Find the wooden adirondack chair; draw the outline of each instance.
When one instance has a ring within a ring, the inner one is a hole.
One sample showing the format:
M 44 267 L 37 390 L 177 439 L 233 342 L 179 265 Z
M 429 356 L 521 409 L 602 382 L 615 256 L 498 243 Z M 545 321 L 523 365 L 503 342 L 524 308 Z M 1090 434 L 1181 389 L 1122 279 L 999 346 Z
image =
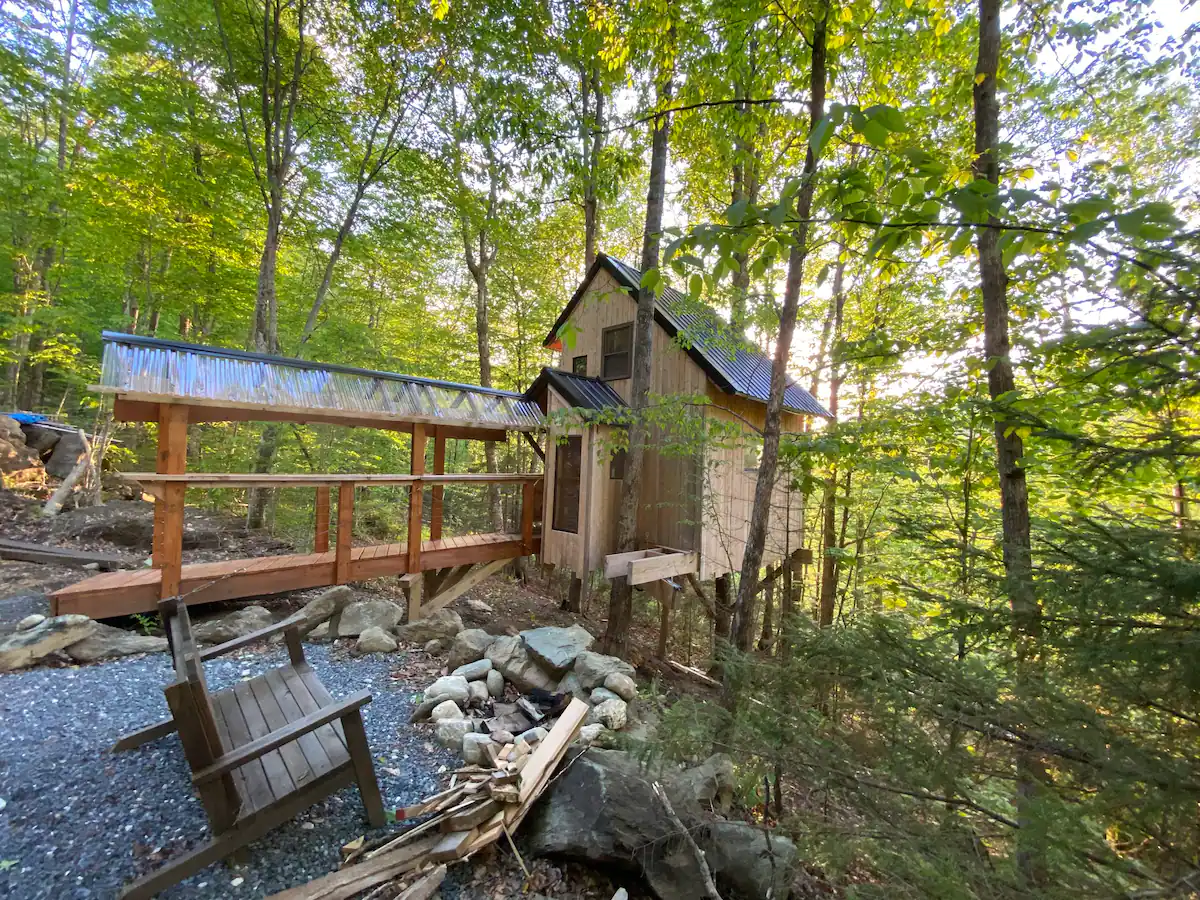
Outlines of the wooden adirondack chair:
M 173 718 L 119 740 L 113 751 L 130 749 L 177 730 L 213 832 L 213 839 L 127 886 L 123 898 L 147 898 L 254 841 L 327 796 L 357 781 L 370 826 L 382 827 L 385 816 L 361 716 L 361 708 L 372 699 L 368 692 L 359 692 L 340 702 L 333 699 L 304 658 L 297 616 L 207 650 L 197 649 L 185 603 L 174 597 L 161 603 L 177 679 L 164 689 Z M 291 663 L 210 695 L 202 663 L 283 630 Z

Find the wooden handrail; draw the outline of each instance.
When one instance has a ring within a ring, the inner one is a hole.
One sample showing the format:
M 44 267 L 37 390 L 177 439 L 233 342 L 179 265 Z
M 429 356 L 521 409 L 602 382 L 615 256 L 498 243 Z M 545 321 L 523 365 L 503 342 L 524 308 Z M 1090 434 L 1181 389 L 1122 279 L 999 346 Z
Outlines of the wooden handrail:
M 543 479 L 544 475 L 535 473 L 511 474 L 434 474 L 418 475 L 361 473 L 357 474 L 264 474 L 242 473 L 186 473 L 182 474 L 126 473 L 124 477 L 146 485 L 183 484 L 190 488 L 302 487 L 337 486 L 348 483 L 359 485 L 398 485 L 427 484 L 432 485 L 494 483 L 535 483 Z

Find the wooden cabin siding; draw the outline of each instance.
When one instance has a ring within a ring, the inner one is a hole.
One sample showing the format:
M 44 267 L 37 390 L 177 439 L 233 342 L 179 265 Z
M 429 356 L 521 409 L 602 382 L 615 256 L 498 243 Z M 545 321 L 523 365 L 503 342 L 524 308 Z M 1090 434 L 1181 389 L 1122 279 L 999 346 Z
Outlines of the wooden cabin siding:
M 642 507 L 639 512 L 638 535 L 641 542 L 701 552 L 701 577 L 706 579 L 741 568 L 757 474 L 745 471 L 743 448 L 711 448 L 706 458 L 688 458 L 648 450 L 644 464 Z M 592 486 L 583 485 L 581 493 L 595 493 L 590 520 L 581 509 L 581 523 L 589 522 L 590 545 L 586 557 L 579 537 L 554 531 L 546 524 L 543 551 L 545 562 L 567 566 L 577 573 L 602 566 L 604 555 L 616 551 L 616 522 L 619 512 L 620 484 L 608 478 L 608 456 L 601 448 L 608 426 L 593 426 L 584 442 L 584 471 L 592 473 Z M 741 427 L 763 428 L 766 405 L 747 398 L 728 394 L 712 383 L 703 369 L 656 323 L 652 334 L 651 403 L 655 395 L 704 397 L 696 414 L 720 418 Z M 586 356 L 588 376 L 601 375 L 602 335 L 607 328 L 634 322 L 636 302 L 607 271 L 599 270 L 570 318 L 570 334 L 564 337 L 558 367 L 572 372 L 575 357 Z M 763 563 L 771 564 L 802 545 L 802 495 L 777 485 Z M 607 382 L 627 403 L 631 397 L 631 377 Z M 804 431 L 804 416 L 784 412 L 784 431 Z M 543 521 L 549 523 L 554 474 L 549 452 L 547 468 L 547 515 Z M 552 410 L 566 405 L 552 392 Z M 657 438 L 652 428 L 649 444 L 653 448 Z

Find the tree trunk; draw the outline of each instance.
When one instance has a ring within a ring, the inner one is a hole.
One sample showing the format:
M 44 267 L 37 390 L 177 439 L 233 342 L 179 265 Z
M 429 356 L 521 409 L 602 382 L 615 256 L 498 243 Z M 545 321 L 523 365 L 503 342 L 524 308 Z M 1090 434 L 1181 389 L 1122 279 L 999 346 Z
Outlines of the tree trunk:
M 835 462 L 830 467 L 825 480 L 823 491 L 822 554 L 818 620 L 821 628 L 829 627 L 833 623 L 835 597 L 839 576 L 839 559 L 833 552 L 836 545 L 835 531 L 837 467 Z M 831 415 L 831 422 L 836 424 L 838 417 L 841 377 L 837 349 L 841 336 L 844 311 L 844 296 L 845 244 L 840 242 L 838 246 L 839 253 L 834 274 L 833 291 L 831 299 L 830 360 L 830 381 L 828 411 Z
M 730 574 L 723 574 L 714 580 L 714 607 L 712 651 L 713 660 L 709 670 L 712 675 L 720 672 L 720 659 L 728 649 L 730 643 L 731 623 L 733 608 Z
M 617 550 L 622 553 L 635 549 L 643 470 L 646 429 L 643 412 L 647 405 L 650 385 L 653 313 L 656 296 L 653 290 L 642 286 L 638 292 L 630 405 L 633 413 L 629 431 L 618 523 Z M 642 273 L 658 268 L 669 144 L 670 116 L 665 114 L 655 120 L 651 151 L 651 161 L 641 262 Z M 626 655 L 629 647 L 629 632 L 632 622 L 632 587 L 625 576 L 613 578 L 607 627 L 603 642 L 607 654 Z M 671 77 L 658 84 L 657 105 L 661 110 L 670 103 L 673 87 Z
M 734 634 L 749 627 L 757 581 L 770 519 L 772 495 L 775 483 L 782 423 L 782 403 L 787 380 L 787 370 L 808 249 L 809 221 L 814 196 L 817 159 L 810 142 L 806 155 L 804 181 L 797 199 L 797 225 L 794 229 L 778 337 L 776 345 L 763 433 L 763 446 L 734 614 Z M 826 44 L 829 3 L 825 0 L 812 39 L 811 94 L 809 109 L 809 135 L 824 116 L 827 74 Z
M 599 80 L 599 71 L 594 69 L 589 73 L 585 68 L 581 73 L 582 97 L 581 146 L 584 158 L 585 180 L 583 202 L 585 225 L 585 270 L 589 270 L 596 259 L 599 215 L 599 203 L 597 185 L 599 174 L 599 160 L 604 144 L 604 95 Z M 593 110 L 589 120 L 589 99 L 593 104 Z
M 1030 512 L 1021 438 L 1003 410 L 996 407 L 994 427 L 1000 491 L 1005 582 L 1011 608 L 1016 655 L 1018 699 L 1030 691 L 1037 665 L 1037 646 L 1040 629 L 1040 608 L 1035 595 L 1032 564 Z M 999 220 L 990 215 L 987 227 L 979 228 L 977 239 L 984 318 L 984 347 L 988 368 L 989 394 L 994 403 L 1015 390 L 1015 378 L 1011 366 L 1006 277 L 1000 244 Z M 973 92 L 975 125 L 975 177 L 999 185 L 999 104 L 997 80 L 1001 54 L 1001 0 L 980 0 L 978 55 Z M 1015 806 L 1020 826 L 1016 859 L 1018 868 L 1029 884 L 1041 881 L 1041 850 L 1031 812 L 1036 795 L 1040 764 L 1032 753 L 1023 753 L 1018 756 Z
M 762 651 L 769 650 L 773 642 L 773 620 L 775 587 L 773 582 L 766 586 L 764 593 L 764 607 L 762 627 L 758 647 Z

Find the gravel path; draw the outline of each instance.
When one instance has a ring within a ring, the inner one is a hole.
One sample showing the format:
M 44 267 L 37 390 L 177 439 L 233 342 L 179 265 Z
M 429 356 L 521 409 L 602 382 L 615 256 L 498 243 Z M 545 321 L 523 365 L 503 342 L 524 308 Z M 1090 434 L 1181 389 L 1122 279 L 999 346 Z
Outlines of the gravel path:
M 77 668 L 39 669 L 0 676 L 0 897 L 106 900 L 116 896 L 122 884 L 154 865 L 140 860 L 160 847 L 163 858 L 185 851 L 208 837 L 206 814 L 190 789 L 190 774 L 177 738 L 172 735 L 131 752 L 112 754 L 106 750 L 120 735 L 168 716 L 162 689 L 171 675 L 165 654 Z M 333 696 L 340 697 L 365 688 L 375 696 L 363 713 L 386 808 L 409 804 L 438 789 L 437 768 L 455 761 L 424 732 L 408 725 L 413 695 L 425 686 L 388 677 L 400 655 L 346 658 L 324 645 L 305 645 L 308 658 Z M 334 870 L 342 844 L 364 833 L 367 827 L 356 787 L 329 797 L 250 847 L 249 864 L 235 870 L 218 863 L 161 895 L 166 898 L 259 898 Z M 205 664 L 210 687 L 214 691 L 287 660 L 284 650 L 276 649 L 221 658 Z

